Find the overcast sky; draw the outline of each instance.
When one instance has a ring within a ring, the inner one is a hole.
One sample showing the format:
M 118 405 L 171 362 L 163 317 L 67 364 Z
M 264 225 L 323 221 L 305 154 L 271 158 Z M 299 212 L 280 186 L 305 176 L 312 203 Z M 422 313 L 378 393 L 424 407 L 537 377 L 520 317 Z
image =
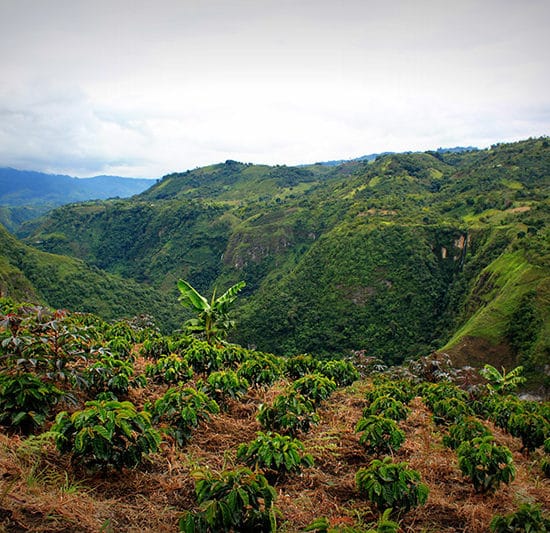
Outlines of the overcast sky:
M 101 174 L 152 177 L 231 159 L 253 163 L 294 164 L 353 157 L 380 151 L 422 150 L 460 145 L 487 146 L 494 143 L 550 134 L 550 0 L 21 0 L 0 0 L 0 166 L 86 176 Z

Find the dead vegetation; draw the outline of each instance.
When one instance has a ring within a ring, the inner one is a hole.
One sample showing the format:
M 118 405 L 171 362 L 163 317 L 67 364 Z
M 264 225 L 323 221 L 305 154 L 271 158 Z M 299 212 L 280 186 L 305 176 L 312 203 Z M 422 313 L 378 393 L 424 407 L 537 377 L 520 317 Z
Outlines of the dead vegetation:
M 160 451 L 139 468 L 104 474 L 87 472 L 72 466 L 68 457 L 60 455 L 47 435 L 25 439 L 15 435 L 0 434 L 0 532 L 160 532 L 177 531 L 179 514 L 184 510 L 195 508 L 194 485 L 191 473 L 196 468 L 224 469 L 235 465 L 235 454 L 238 444 L 253 440 L 260 427 L 255 418 L 259 404 L 268 402 L 285 387 L 286 382 L 278 382 L 272 388 L 251 390 L 241 402 L 230 401 L 226 409 L 195 431 L 191 441 L 185 448 L 178 448 L 169 437 L 165 438 Z M 395 457 L 419 471 L 430 492 L 427 504 L 400 517 L 402 532 L 460 532 L 477 533 L 486 532 L 493 514 L 513 512 L 521 502 L 539 503 L 547 511 L 550 507 L 549 481 L 545 479 L 536 464 L 537 454 L 520 454 L 521 442 L 493 426 L 491 430 L 499 442 L 513 450 L 517 473 L 514 483 L 500 488 L 494 495 L 478 495 L 459 471 L 455 452 L 443 446 L 440 429 L 433 425 L 430 413 L 419 397 L 411 402 L 412 413 L 400 426 L 406 432 L 406 441 Z M 355 490 L 355 474 L 360 467 L 368 466 L 371 459 L 361 447 L 354 429 L 365 405 L 364 393 L 372 385 L 367 381 L 360 381 L 347 388 L 336 391 L 319 409 L 321 420 L 309 433 L 300 437 L 315 460 L 314 467 L 278 480 L 276 484 L 279 531 L 299 532 L 316 518 L 323 516 L 328 518 L 332 527 L 354 526 L 359 530 L 377 519 L 379 513 Z M 152 387 L 131 392 L 131 400 L 141 407 L 161 394 L 162 387 Z

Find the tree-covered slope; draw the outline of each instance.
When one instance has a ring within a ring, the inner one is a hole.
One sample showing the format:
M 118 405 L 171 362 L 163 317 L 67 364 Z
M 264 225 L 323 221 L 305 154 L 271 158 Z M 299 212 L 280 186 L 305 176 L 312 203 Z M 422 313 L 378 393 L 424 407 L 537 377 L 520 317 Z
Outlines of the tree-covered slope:
M 548 334 L 548 197 L 550 170 L 550 147 L 546 138 L 496 146 L 479 151 L 388 154 L 370 162 L 355 161 L 338 166 L 272 167 L 231 162 L 168 176 L 140 196 L 130 199 L 65 206 L 48 215 L 26 241 L 46 251 L 74 255 L 97 267 L 151 285 L 164 294 L 173 293 L 177 278 L 187 279 L 203 293 L 243 280 L 248 283 L 238 310 L 239 340 L 276 353 L 314 352 L 320 354 L 361 349 L 392 362 L 445 346 L 458 360 L 463 353 L 470 359 L 490 357 L 493 362 L 521 357 L 540 362 L 548 358 L 547 346 L 542 340 Z M 528 350 L 515 338 L 514 326 L 524 305 L 531 306 L 535 319 Z
M 0 296 L 10 297 L 17 301 L 29 301 L 40 302 L 58 308 L 68 308 L 76 311 L 97 313 L 106 318 L 131 317 L 141 314 L 152 314 L 160 327 L 165 330 L 171 330 L 179 326 L 184 318 L 174 298 L 166 297 L 150 288 L 90 266 L 81 260 L 39 251 L 18 241 L 0 225 Z

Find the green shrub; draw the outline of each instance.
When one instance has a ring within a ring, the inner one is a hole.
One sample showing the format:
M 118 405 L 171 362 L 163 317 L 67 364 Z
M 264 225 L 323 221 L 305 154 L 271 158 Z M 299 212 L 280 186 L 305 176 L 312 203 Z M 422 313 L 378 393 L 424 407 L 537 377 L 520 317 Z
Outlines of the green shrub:
M 458 448 L 463 441 L 470 441 L 477 437 L 491 436 L 490 430 L 478 419 L 472 416 L 468 416 L 463 418 L 448 428 L 448 434 L 444 435 L 443 440 L 444 445 L 454 450 Z
M 176 353 L 172 353 L 168 355 L 160 356 L 155 363 L 146 365 L 145 372 L 147 377 L 151 378 L 156 382 L 172 384 L 188 381 L 193 375 L 193 371 L 186 359 Z
M 162 356 L 165 356 L 171 353 L 171 352 L 167 338 L 162 336 L 153 336 L 153 337 L 146 339 L 143 343 L 140 350 L 140 355 L 143 357 L 153 359 L 157 359 Z
M 309 467 L 313 466 L 313 458 L 311 454 L 306 454 L 304 445 L 300 440 L 276 433 L 267 432 L 269 433 L 258 432 L 256 439 L 248 444 L 244 443 L 240 445 L 237 450 L 237 459 L 243 462 L 250 467 L 270 470 L 277 475 L 293 472 L 299 472 L 303 466 Z
M 259 386 L 264 385 L 271 385 L 282 376 L 282 367 L 281 360 L 274 355 L 257 352 L 250 358 L 245 360 L 240 366 L 237 371 L 239 376 L 245 378 L 250 384 Z
M 328 398 L 336 390 L 337 386 L 333 380 L 319 374 L 308 374 L 298 379 L 291 385 L 290 390 L 297 392 L 312 401 L 314 405 L 317 405 Z
M 249 385 L 248 381 L 232 370 L 226 370 L 224 371 L 218 371 L 210 374 L 205 385 L 203 386 L 203 390 L 220 404 L 224 404 L 227 398 L 239 399 L 245 395 L 248 389 Z
M 82 380 L 86 388 L 92 389 L 96 392 L 104 392 L 109 391 L 115 394 L 126 394 L 131 384 L 142 384 L 141 379 L 137 382 L 131 383 L 131 379 L 134 370 L 131 362 L 118 359 L 105 354 L 100 359 L 85 369 L 81 374 Z
M 472 416 L 473 412 L 469 406 L 462 400 L 455 398 L 447 398 L 434 402 L 432 409 L 434 422 L 439 425 L 448 424 L 454 424 L 458 422 L 466 416 Z
M 404 380 L 390 382 L 382 381 L 374 384 L 374 388 L 369 391 L 365 394 L 365 398 L 369 404 L 375 401 L 379 396 L 388 396 L 404 404 L 408 404 L 414 396 L 415 393 L 410 383 Z
M 439 383 L 425 383 L 420 385 L 417 389 L 424 399 L 427 405 L 432 409 L 435 403 L 446 399 L 453 398 L 466 402 L 468 401 L 468 397 L 466 393 L 455 385 L 447 382 L 443 382 Z
M 230 368 L 236 370 L 241 363 L 246 359 L 251 356 L 252 352 L 238 345 L 234 344 L 225 344 L 220 351 L 220 364 L 222 368 Z
M 33 374 L 27 373 L 12 375 L 0 372 L 0 424 L 8 424 L 12 428 L 28 434 L 43 425 L 53 405 L 57 404 L 63 393 L 50 383 L 45 383 Z
M 176 440 L 179 445 L 183 446 L 190 439 L 193 429 L 197 427 L 201 422 L 209 420 L 211 414 L 219 412 L 219 407 L 217 403 L 203 392 L 188 387 L 183 389 L 175 388 L 169 388 L 161 398 L 157 399 L 151 410 L 156 422 L 162 421 L 168 425 L 167 430 Z
M 522 414 L 524 411 L 524 403 L 518 398 L 514 396 L 505 396 L 507 397 L 494 396 L 489 403 L 489 410 L 490 412 L 489 419 L 502 429 L 507 430 L 511 416 L 517 414 Z
M 257 418 L 263 428 L 272 431 L 279 431 L 292 436 L 296 436 L 298 432 L 308 432 L 312 424 L 316 424 L 319 420 L 319 416 L 315 413 L 313 404 L 297 392 L 291 392 L 285 395 L 282 394 L 275 397 L 272 405 L 261 405 L 259 411 Z
M 184 353 L 185 359 L 195 372 L 199 373 L 208 374 L 219 369 L 221 360 L 221 350 L 205 341 L 193 340 L 193 341 Z
M 543 533 L 550 532 L 550 519 L 542 514 L 540 505 L 532 505 L 528 503 L 523 503 L 515 513 L 511 513 L 505 516 L 499 515 L 494 516 L 490 524 L 490 531 L 493 533 Z
M 368 453 L 381 454 L 391 453 L 398 450 L 405 440 L 405 433 L 400 429 L 394 420 L 378 415 L 371 415 L 359 419 L 355 429 L 357 433 L 361 432 L 359 441 L 364 447 Z
M 201 470 L 194 473 L 196 498 L 200 507 L 198 511 L 194 512 L 186 511 L 182 516 L 179 523 L 179 530 L 188 533 L 216 533 L 220 532 L 267 533 L 276 531 L 275 509 L 274 504 L 276 497 L 276 492 L 269 484 L 264 476 L 259 473 L 252 472 L 249 468 L 244 467 L 215 474 L 208 470 Z
M 317 359 L 310 355 L 306 354 L 300 354 L 286 359 L 285 364 L 285 374 L 292 379 L 297 379 L 309 374 L 317 372 L 318 367 L 324 365 L 320 365 Z
M 405 420 L 408 416 L 410 412 L 410 409 L 400 401 L 393 398 L 387 395 L 383 395 L 378 397 L 367 407 L 363 411 L 364 416 L 375 415 L 379 415 L 396 421 Z
M 359 492 L 380 509 L 392 508 L 397 511 L 405 512 L 414 507 L 422 505 L 426 502 L 429 491 L 428 487 L 421 482 L 420 474 L 416 471 L 408 468 L 408 464 L 404 462 L 398 463 L 393 463 L 391 457 L 386 457 L 382 460 L 373 460 L 368 468 L 359 469 L 356 475 L 356 484 Z
M 338 387 L 342 387 L 350 385 L 355 381 L 357 381 L 360 377 L 359 373 L 355 367 L 351 362 L 342 360 L 330 360 L 323 363 L 319 364 L 317 372 L 331 379 L 336 383 Z
M 140 463 L 145 455 L 156 452 L 160 443 L 160 434 L 151 426 L 150 415 L 146 411 L 138 412 L 133 404 L 129 402 L 107 401 L 91 401 L 86 403 L 86 409 L 76 412 L 71 415 L 64 411 L 58 414 L 55 423 L 52 427 L 57 447 L 63 453 L 72 453 L 73 460 L 95 468 L 113 467 L 120 470 L 124 467 L 135 467 Z
M 465 441 L 457 448 L 458 463 L 462 473 L 470 478 L 476 491 L 482 493 L 493 492 L 499 487 L 501 483 L 510 483 L 515 477 L 515 469 L 511 452 L 507 447 L 498 445 L 494 443 L 494 437 L 490 436 L 474 438 L 472 441 Z
M 540 414 L 529 412 L 525 412 L 517 414 L 512 414 L 509 419 L 508 424 L 508 432 L 513 436 L 521 438 L 522 442 L 522 448 L 530 452 L 534 451 L 537 447 L 542 446 L 547 438 L 550 437 L 550 424 Z

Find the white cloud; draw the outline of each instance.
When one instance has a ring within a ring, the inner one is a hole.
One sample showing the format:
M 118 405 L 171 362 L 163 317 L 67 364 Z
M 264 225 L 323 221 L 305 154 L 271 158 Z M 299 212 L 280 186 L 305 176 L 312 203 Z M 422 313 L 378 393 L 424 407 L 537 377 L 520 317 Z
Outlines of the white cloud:
M 428 149 L 451 144 L 481 145 L 550 133 L 548 91 L 550 37 L 546 27 L 550 6 L 546 0 L 463 2 L 395 0 L 391 3 L 371 0 L 325 1 L 180 0 L 152 2 L 141 0 L 97 0 L 90 2 L 23 0 L 4 0 L 0 6 L 0 47 L 7 52 L 0 60 L 4 80 L 0 92 L 0 164 L 85 175 L 108 173 L 149 177 L 228 159 L 289 164 L 348 157 L 384 150 Z

